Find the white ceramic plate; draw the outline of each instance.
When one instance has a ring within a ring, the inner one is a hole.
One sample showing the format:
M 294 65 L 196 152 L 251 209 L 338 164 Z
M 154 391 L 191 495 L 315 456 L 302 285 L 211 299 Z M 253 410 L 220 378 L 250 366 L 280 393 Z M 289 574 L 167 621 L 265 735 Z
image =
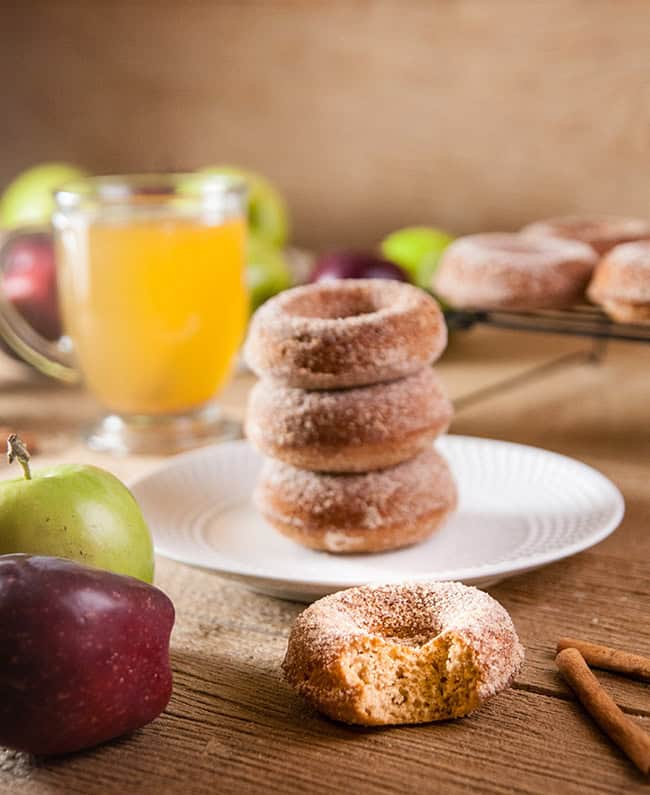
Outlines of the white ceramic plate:
M 152 529 L 157 552 L 175 560 L 213 570 L 222 575 L 235 578 L 255 590 L 288 599 L 309 601 L 340 589 L 366 583 L 431 578 L 485 585 L 575 554 L 601 541 L 617 527 L 624 514 L 624 501 L 618 489 L 599 472 L 572 459 L 540 449 L 500 441 L 451 435 L 439 439 L 436 446 L 449 462 L 459 485 L 459 510 L 438 533 L 422 544 L 394 552 L 340 556 L 308 550 L 281 536 L 258 515 L 250 499 L 262 458 L 244 441 L 228 442 L 171 458 L 163 467 L 131 485 Z

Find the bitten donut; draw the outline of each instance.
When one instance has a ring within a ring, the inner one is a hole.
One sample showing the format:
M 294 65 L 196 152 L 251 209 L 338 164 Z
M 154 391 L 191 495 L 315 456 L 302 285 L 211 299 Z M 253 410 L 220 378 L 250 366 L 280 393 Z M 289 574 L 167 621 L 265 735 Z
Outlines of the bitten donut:
M 256 375 L 272 378 L 289 386 L 307 389 L 333 389 L 378 383 L 409 375 L 437 359 L 445 348 L 447 335 L 444 319 L 437 303 L 423 291 L 408 284 L 382 279 L 326 281 L 287 290 L 265 303 L 253 316 L 245 348 L 245 359 Z
M 597 261 L 597 256 L 591 247 L 581 242 L 548 237 L 528 238 L 518 234 L 495 233 L 465 236 L 454 241 L 444 252 L 434 283 L 435 292 L 454 307 L 474 309 L 527 309 L 560 307 L 572 304 L 581 298 Z
M 283 667 L 286 679 L 313 707 L 334 719 L 352 724 L 375 725 L 418 723 L 462 717 L 472 712 L 488 698 L 509 686 L 523 664 L 524 652 L 510 617 L 504 608 L 485 592 L 454 582 L 422 582 L 410 584 L 359 587 L 339 592 L 315 602 L 298 616 L 291 631 Z
M 528 237 L 545 237 L 550 236 L 580 241 L 590 245 L 599 255 L 603 255 L 617 245 L 628 242 L 650 239 L 650 222 L 642 219 L 621 217 L 599 216 L 586 217 L 576 216 L 568 216 L 545 219 L 529 224 L 522 229 L 522 234 Z
M 650 324 L 650 241 L 622 244 L 611 251 L 600 261 L 588 290 L 588 296 L 593 302 L 601 305 L 605 312 L 615 320 L 621 322 Z
M 413 375 L 383 384 L 332 391 L 308 391 L 284 386 L 268 379 L 259 380 L 250 395 L 246 423 L 246 436 L 261 453 L 298 467 L 325 472 L 359 472 L 390 467 L 413 457 L 431 445 L 434 439 L 447 430 L 453 415 L 452 406 L 432 368 L 425 367 Z
M 337 553 L 376 552 L 408 546 L 426 538 L 439 528 L 449 513 L 455 508 L 457 499 L 455 483 L 445 460 L 431 447 L 409 461 L 387 469 L 361 474 L 326 474 L 313 472 L 272 460 L 266 461 L 254 494 L 256 506 L 265 519 L 284 535 L 307 547 Z

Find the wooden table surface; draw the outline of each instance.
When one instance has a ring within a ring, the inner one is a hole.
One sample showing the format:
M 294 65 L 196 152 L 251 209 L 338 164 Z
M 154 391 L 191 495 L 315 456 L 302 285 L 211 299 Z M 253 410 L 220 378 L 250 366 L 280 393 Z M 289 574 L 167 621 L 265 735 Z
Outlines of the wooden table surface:
M 512 579 L 490 589 L 512 615 L 528 654 L 525 666 L 512 689 L 495 698 L 469 718 L 437 725 L 365 730 L 334 723 L 309 710 L 281 679 L 280 668 L 289 627 L 302 606 L 259 595 L 213 575 L 159 558 L 156 581 L 175 601 L 178 615 L 171 646 L 176 688 L 163 717 L 131 736 L 67 758 L 44 760 L 0 750 L 0 791 L 26 793 L 232 793 L 356 792 L 603 793 L 646 792 L 646 781 L 587 718 L 557 674 L 553 661 L 555 641 L 563 634 L 582 637 L 650 655 L 650 377 L 650 346 L 611 344 L 600 362 L 590 362 L 588 342 L 491 330 L 457 333 L 439 369 L 459 407 L 452 431 L 528 443 L 572 455 L 602 470 L 624 491 L 628 509 L 622 526 L 607 541 L 573 558 Z M 65 459 L 99 463 L 126 479 L 157 465 L 157 458 L 116 458 L 90 453 L 77 441 L 79 428 L 97 409 L 80 391 L 47 382 L 4 360 L 0 364 L 0 424 L 36 435 L 43 463 Z M 650 730 L 650 686 L 599 673 L 599 677 L 623 709 Z M 238 376 L 226 391 L 222 402 L 241 417 L 251 376 Z M 10 475 L 0 464 L 0 478 Z

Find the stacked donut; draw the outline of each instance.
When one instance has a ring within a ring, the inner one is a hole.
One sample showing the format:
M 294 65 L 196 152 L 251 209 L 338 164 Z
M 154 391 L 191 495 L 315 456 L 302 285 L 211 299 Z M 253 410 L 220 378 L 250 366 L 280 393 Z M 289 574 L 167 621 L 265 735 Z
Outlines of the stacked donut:
M 254 497 L 260 512 L 279 532 L 310 548 L 342 553 L 378 551 L 398 548 L 423 540 L 438 528 L 457 502 L 454 481 L 444 459 L 435 451 L 431 442 L 448 428 L 453 410 L 431 365 L 446 347 L 446 327 L 437 303 L 420 289 L 399 282 L 376 279 L 323 282 L 286 291 L 265 304 L 253 317 L 245 349 L 247 363 L 260 379 L 251 392 L 245 430 L 251 443 L 267 457 Z

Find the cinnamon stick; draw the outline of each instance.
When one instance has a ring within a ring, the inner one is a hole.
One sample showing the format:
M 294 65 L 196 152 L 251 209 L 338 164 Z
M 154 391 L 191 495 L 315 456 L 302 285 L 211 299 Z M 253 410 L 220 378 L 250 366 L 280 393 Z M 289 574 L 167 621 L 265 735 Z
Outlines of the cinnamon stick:
M 572 638 L 562 638 L 557 645 L 557 652 L 569 648 L 577 649 L 581 654 L 588 665 L 598 668 L 622 674 L 643 681 L 650 682 L 650 658 L 645 657 L 606 646 Z
M 562 675 L 593 719 L 608 736 L 635 764 L 646 775 L 650 775 L 650 736 L 640 726 L 625 715 L 611 698 L 602 688 L 579 651 L 574 648 L 567 648 L 557 653 L 556 663 Z

